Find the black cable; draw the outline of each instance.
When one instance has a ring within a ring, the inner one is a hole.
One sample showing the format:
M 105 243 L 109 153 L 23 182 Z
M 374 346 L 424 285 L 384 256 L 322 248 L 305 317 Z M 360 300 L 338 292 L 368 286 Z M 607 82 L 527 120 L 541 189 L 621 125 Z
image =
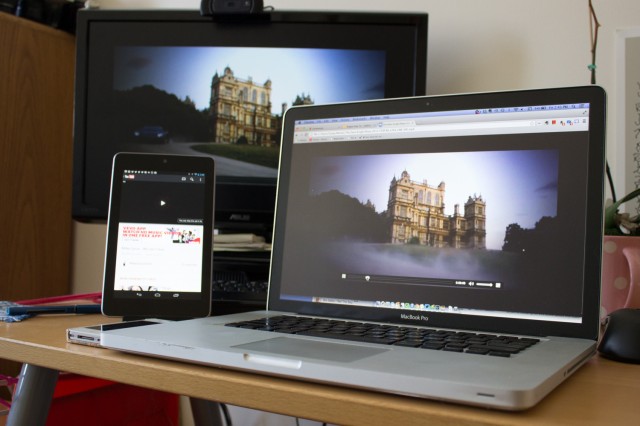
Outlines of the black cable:
M 614 204 L 617 200 L 617 199 L 614 186 L 613 184 L 613 180 L 611 174 L 608 161 L 606 161 L 606 173 L 612 197 Z
M 232 422 L 231 418 L 227 405 L 221 403 L 220 406 L 222 412 L 225 419 L 225 424 L 228 426 L 232 426 Z

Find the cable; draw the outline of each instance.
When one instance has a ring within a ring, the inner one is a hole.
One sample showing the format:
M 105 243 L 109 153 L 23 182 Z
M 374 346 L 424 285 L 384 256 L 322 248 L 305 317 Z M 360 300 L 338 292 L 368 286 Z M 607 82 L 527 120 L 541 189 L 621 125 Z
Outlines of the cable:
M 228 408 L 226 404 L 220 403 L 220 407 L 223 415 L 225 419 L 225 424 L 228 426 L 232 426 L 232 422 L 230 414 Z
M 610 170 L 608 161 L 606 161 L 606 173 L 612 197 L 614 204 L 617 200 L 617 199 Z

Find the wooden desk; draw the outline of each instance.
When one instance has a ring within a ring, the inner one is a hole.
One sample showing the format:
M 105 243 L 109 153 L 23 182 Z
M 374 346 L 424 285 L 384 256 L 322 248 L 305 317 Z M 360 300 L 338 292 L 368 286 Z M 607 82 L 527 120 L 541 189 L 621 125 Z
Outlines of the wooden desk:
M 116 321 L 97 315 L 82 316 L 44 316 L 13 324 L 0 323 L 0 357 L 54 370 L 66 371 L 143 387 L 166 390 L 183 395 L 266 411 L 337 424 L 388 425 L 446 424 L 467 425 L 495 425 L 610 424 L 640 424 L 640 366 L 617 363 L 596 356 L 537 406 L 527 411 L 516 413 L 503 412 L 372 392 L 263 376 L 152 358 L 66 343 L 65 330 L 69 327 Z

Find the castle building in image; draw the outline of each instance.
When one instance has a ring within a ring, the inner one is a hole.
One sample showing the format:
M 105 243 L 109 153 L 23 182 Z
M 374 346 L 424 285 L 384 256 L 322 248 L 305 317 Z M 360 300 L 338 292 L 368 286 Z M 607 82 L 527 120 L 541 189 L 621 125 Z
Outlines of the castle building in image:
M 278 119 L 271 114 L 271 80 L 267 80 L 263 85 L 258 84 L 250 78 L 245 80 L 235 77 L 230 67 L 226 67 L 221 77 L 217 72 L 212 79 L 211 88 L 210 109 L 215 143 L 236 144 L 234 143 L 265 146 L 271 146 L 278 143 L 279 128 Z
M 445 195 L 446 187 L 444 181 L 433 187 L 426 182 L 416 182 L 411 180 L 409 173 L 405 169 L 398 180 L 395 176 L 391 181 L 389 189 L 388 212 L 392 220 L 391 242 L 395 244 L 417 244 L 435 247 L 470 248 L 486 249 L 486 204 L 481 196 L 470 196 L 464 205 L 464 210 L 461 214 L 459 204 L 455 204 L 453 214 L 448 216 L 445 212 Z

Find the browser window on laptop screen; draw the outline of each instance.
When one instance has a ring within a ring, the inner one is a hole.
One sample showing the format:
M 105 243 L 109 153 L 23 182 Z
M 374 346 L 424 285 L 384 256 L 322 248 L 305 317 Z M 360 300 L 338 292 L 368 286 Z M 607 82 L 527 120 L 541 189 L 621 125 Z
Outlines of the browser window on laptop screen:
M 584 238 L 560 238 L 561 235 L 584 236 L 586 193 L 573 189 L 586 187 L 585 173 L 575 173 L 587 166 L 587 150 L 579 148 L 588 142 L 589 103 L 576 104 L 534 105 L 487 109 L 296 120 L 293 138 L 291 181 L 288 188 L 287 206 L 295 205 L 296 214 L 286 215 L 280 284 L 280 300 L 335 306 L 367 307 L 378 310 L 401 310 L 406 320 L 432 313 L 577 323 L 583 322 Z M 359 141 L 370 141 L 359 148 Z

